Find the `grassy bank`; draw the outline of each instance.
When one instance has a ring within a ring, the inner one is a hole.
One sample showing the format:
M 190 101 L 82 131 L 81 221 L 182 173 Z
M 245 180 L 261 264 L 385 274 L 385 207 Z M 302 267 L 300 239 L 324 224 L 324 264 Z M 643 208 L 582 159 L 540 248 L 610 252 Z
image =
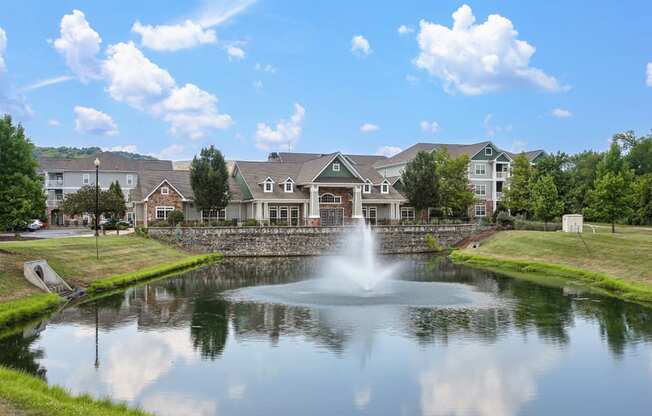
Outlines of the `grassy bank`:
M 186 270 L 206 264 L 217 261 L 222 258 L 222 254 L 217 253 L 191 256 L 185 259 L 174 262 L 142 269 L 138 271 L 134 272 L 117 275 L 97 280 L 91 283 L 86 291 L 90 294 L 93 294 L 112 290 L 128 286 L 138 282 L 164 276 L 179 271 Z
M 62 299 L 58 295 L 44 293 L 31 295 L 21 299 L 16 299 L 8 302 L 0 303 L 0 328 L 5 328 L 11 325 L 42 315 L 55 309 L 62 303 Z
M 142 411 L 129 409 L 124 405 L 112 403 L 108 400 L 95 400 L 87 396 L 74 396 L 58 386 L 49 386 L 43 380 L 21 372 L 0 367 L 0 402 L 2 406 L 0 410 L 9 414 L 37 416 L 69 416 L 73 415 L 88 416 L 144 416 L 149 414 Z
M 596 233 L 588 232 L 581 235 L 555 232 L 513 231 L 501 232 L 484 241 L 478 249 L 467 249 L 455 252 L 451 256 L 453 260 L 484 268 L 515 271 L 521 273 L 536 273 L 576 280 L 623 299 L 647 303 L 652 303 L 652 229 L 628 227 L 615 234 L 608 233 L 608 229 L 599 228 Z

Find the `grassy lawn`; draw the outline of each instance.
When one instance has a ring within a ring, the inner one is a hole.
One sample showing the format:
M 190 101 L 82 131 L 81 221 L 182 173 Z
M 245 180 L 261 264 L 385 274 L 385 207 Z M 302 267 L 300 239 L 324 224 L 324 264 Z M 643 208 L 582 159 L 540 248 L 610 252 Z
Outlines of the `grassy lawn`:
M 145 268 L 190 258 L 190 254 L 153 240 L 131 235 L 125 236 L 101 236 L 99 240 L 100 260 L 96 259 L 94 238 L 78 237 L 0 243 L 0 301 L 20 298 L 32 293 L 39 293 L 23 277 L 22 265 L 24 261 L 40 259 L 44 259 L 65 279 L 72 284 L 83 287 L 100 278 L 133 272 Z
M 588 232 L 583 233 L 581 238 L 576 234 L 556 232 L 516 231 L 499 232 L 486 241 L 477 249 L 467 249 L 474 254 L 502 259 L 512 259 L 551 263 L 603 273 L 619 278 L 652 284 L 652 230 L 632 227 L 619 227 L 617 234 L 611 234 L 607 228 L 596 228 L 596 233 Z

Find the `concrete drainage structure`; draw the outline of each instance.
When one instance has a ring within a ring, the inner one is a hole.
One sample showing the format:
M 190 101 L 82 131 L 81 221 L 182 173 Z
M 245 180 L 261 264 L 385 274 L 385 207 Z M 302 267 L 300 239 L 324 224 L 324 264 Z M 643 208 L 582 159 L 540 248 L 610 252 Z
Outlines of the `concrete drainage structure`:
M 35 261 L 24 262 L 24 275 L 27 280 L 35 286 L 48 293 L 53 293 L 65 297 L 69 297 L 74 293 L 74 289 L 67 284 L 49 265 L 46 260 L 35 260 Z

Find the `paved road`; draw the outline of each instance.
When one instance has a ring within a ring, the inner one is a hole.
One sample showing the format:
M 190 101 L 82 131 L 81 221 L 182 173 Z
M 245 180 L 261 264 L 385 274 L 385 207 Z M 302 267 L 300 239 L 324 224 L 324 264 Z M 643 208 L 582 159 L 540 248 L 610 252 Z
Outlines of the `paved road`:
M 46 239 L 55 238 L 65 237 L 80 236 L 89 236 L 93 235 L 93 231 L 87 228 L 67 228 L 63 229 L 50 229 L 40 230 L 33 232 L 25 232 L 21 233 L 21 237 L 26 237 Z M 1 234 L 4 235 L 11 236 L 14 234 Z

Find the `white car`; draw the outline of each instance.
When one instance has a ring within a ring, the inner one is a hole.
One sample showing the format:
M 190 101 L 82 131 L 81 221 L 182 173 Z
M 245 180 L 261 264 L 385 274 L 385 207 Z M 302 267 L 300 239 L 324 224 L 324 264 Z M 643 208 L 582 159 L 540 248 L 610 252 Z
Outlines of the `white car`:
M 29 224 L 27 226 L 28 231 L 36 231 L 41 229 L 44 225 L 40 220 L 36 219 Z

